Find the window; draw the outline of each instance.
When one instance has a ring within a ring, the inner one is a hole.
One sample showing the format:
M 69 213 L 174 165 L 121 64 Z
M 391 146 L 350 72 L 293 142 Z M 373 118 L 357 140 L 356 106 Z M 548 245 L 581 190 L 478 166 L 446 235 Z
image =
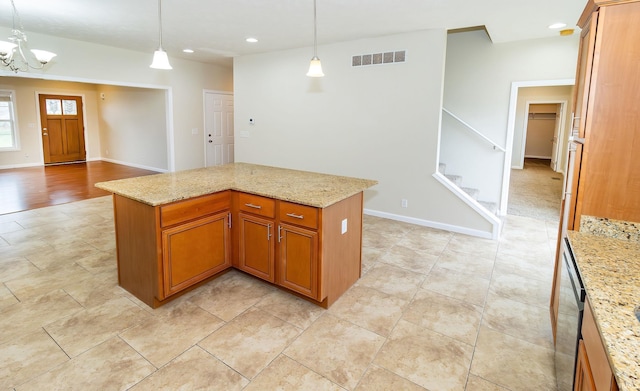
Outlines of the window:
M 18 150 L 19 147 L 18 142 L 19 140 L 17 130 L 13 100 L 14 98 L 14 92 L 4 90 L 0 90 L 0 151 L 13 150 Z

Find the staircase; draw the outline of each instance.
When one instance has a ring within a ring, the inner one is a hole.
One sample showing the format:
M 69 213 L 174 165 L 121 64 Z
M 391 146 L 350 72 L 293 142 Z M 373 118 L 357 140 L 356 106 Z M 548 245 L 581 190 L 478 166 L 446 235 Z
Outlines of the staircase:
M 446 163 L 439 163 L 438 168 L 438 172 L 444 176 L 447 180 L 461 191 L 469 196 L 479 206 L 480 206 L 493 215 L 496 215 L 497 211 L 497 203 L 495 202 L 479 200 L 480 191 L 477 189 L 463 186 L 463 177 L 459 175 L 449 174 L 446 173 Z

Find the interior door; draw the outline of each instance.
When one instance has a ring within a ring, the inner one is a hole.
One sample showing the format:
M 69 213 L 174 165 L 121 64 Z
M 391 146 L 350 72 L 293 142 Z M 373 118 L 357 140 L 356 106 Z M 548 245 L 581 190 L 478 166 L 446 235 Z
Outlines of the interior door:
M 39 99 L 41 123 L 41 133 L 44 157 L 44 163 L 48 164 L 78 161 L 85 161 L 86 157 L 83 117 L 82 98 L 77 96 L 47 95 L 39 94 Z
M 560 153 L 561 155 L 560 148 L 561 144 L 560 141 L 562 126 L 564 126 L 563 122 L 564 118 L 562 114 L 564 111 L 564 104 L 558 104 L 557 109 L 557 114 L 552 142 L 552 154 L 550 166 L 554 172 L 558 172 L 560 167 L 558 161 Z
M 234 117 L 233 95 L 220 93 L 205 92 L 205 120 L 206 166 L 215 166 L 230 163 L 234 161 Z

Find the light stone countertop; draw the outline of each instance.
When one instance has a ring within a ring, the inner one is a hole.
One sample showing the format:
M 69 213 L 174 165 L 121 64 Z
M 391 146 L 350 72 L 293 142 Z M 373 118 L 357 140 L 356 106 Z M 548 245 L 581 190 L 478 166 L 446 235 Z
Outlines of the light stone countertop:
M 152 206 L 156 206 L 226 190 L 235 190 L 321 208 L 327 207 L 377 184 L 375 180 L 362 179 L 244 163 L 232 163 L 226 165 L 153 175 L 96 183 L 96 187 Z
M 634 310 L 640 303 L 640 242 L 608 237 L 581 232 L 569 231 L 568 236 L 602 340 L 608 355 L 620 391 L 640 390 L 640 323 L 634 314 Z

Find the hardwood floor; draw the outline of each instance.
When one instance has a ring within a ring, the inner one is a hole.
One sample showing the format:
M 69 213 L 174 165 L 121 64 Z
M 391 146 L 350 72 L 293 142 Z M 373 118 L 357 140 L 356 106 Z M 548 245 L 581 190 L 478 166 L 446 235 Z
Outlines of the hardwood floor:
M 0 170 L 0 214 L 4 214 L 66 203 L 91 198 L 103 196 L 111 194 L 94 186 L 95 183 L 105 181 L 153 174 L 157 172 L 101 161 L 60 165 Z

